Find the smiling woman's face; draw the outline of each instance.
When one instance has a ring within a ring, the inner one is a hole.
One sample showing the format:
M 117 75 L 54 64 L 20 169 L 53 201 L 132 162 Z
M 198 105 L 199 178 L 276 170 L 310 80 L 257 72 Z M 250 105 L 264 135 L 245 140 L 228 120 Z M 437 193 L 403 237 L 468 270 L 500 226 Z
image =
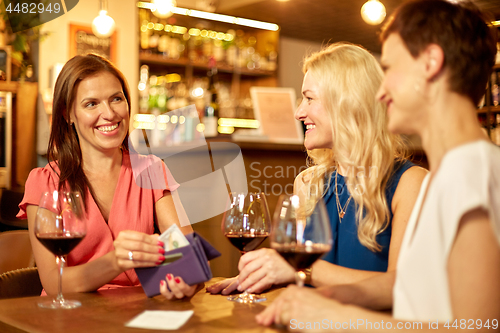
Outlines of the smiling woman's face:
M 388 122 L 388 130 L 394 133 L 411 134 L 416 133 L 421 126 L 424 115 L 423 110 L 423 105 L 424 97 L 423 93 L 426 89 L 422 66 L 418 58 L 413 58 L 409 52 L 400 36 L 393 32 L 384 43 L 382 49 L 381 65 L 384 71 L 384 77 L 376 97 L 378 100 L 387 104 Z
M 305 142 L 304 143 L 305 147 L 309 150 L 321 148 L 332 148 L 333 142 L 331 119 L 324 107 L 320 99 L 320 88 L 317 81 L 309 71 L 304 76 L 302 91 L 303 99 L 295 114 L 296 119 L 303 122 L 306 126 Z
M 93 76 L 86 78 L 79 83 L 76 96 L 71 113 L 71 122 L 74 122 L 80 143 L 80 146 L 83 153 L 90 153 L 94 151 L 104 152 L 109 150 L 116 149 L 120 147 L 128 131 L 129 121 L 129 117 L 128 104 L 126 99 L 120 82 L 115 76 L 108 72 L 101 72 Z

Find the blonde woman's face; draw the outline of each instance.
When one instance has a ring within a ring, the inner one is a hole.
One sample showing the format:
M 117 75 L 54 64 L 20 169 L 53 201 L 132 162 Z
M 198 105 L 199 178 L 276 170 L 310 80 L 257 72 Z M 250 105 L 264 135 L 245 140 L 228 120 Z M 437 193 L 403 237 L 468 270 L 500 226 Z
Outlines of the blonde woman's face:
M 97 151 L 102 152 L 114 149 L 120 147 L 128 131 L 129 122 L 128 105 L 124 95 L 120 81 L 113 74 L 106 72 L 102 72 L 81 81 L 78 86 L 76 96 L 71 114 L 71 121 L 75 126 L 83 153 L 91 153 Z
M 323 105 L 320 98 L 320 87 L 317 81 L 309 71 L 307 71 L 304 77 L 302 89 L 302 94 L 303 98 L 301 103 L 296 111 L 295 116 L 296 119 L 303 122 L 306 127 L 305 140 L 304 145 L 309 150 L 321 148 L 332 148 L 333 144 L 332 124 L 331 119 Z

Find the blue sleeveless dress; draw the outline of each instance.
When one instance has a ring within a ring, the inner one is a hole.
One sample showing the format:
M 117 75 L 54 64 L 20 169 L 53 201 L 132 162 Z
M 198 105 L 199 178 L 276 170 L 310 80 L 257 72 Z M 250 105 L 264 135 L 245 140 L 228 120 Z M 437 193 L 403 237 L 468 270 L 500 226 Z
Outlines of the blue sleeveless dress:
M 339 174 L 337 180 L 337 184 L 339 196 L 339 202 L 345 213 L 341 223 L 339 223 L 339 213 L 337 207 L 335 195 L 335 171 L 331 176 L 329 180 L 330 184 L 328 191 L 324 196 L 324 200 L 329 216 L 331 225 L 333 242 L 331 251 L 324 255 L 321 259 L 340 266 L 362 270 L 386 272 L 388 265 L 388 258 L 392 229 L 392 218 L 393 216 L 391 208 L 393 197 L 402 174 L 410 168 L 416 165 L 408 161 L 396 162 L 393 173 L 387 184 L 386 191 L 386 196 L 389 209 L 390 218 L 390 222 L 387 228 L 382 233 L 377 236 L 377 241 L 382 247 L 381 252 L 373 252 L 361 244 L 357 235 L 357 228 L 355 214 L 355 202 L 351 199 L 346 210 L 344 207 L 350 195 L 345 182 L 345 178 Z

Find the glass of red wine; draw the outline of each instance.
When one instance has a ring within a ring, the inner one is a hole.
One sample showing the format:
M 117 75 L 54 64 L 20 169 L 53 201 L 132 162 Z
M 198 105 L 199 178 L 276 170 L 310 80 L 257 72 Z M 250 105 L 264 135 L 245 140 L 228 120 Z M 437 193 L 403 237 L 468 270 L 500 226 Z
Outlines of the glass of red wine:
M 271 230 L 271 221 L 267 203 L 264 193 L 231 193 L 230 200 L 230 206 L 224 214 L 222 222 L 222 231 L 225 236 L 240 252 L 242 255 L 257 248 L 269 235 Z M 241 303 L 253 303 L 265 301 L 265 297 L 249 293 L 245 290 L 242 294 L 227 297 L 229 300 Z
M 281 195 L 274 213 L 273 222 L 273 228 L 270 238 L 271 248 L 275 249 L 296 271 L 296 284 L 300 287 L 304 286 L 304 282 L 306 278 L 305 270 L 310 267 L 314 262 L 331 249 L 332 241 L 330 223 L 324 202 L 321 198 L 318 202 L 313 202 L 297 195 Z
M 56 309 L 61 308 L 68 309 L 81 306 L 81 302 L 64 299 L 62 292 L 62 277 L 65 258 L 81 241 L 86 234 L 86 216 L 81 196 L 78 192 L 56 191 L 43 193 L 38 208 L 34 226 L 34 233 L 38 240 L 51 252 L 55 255 L 59 270 L 58 289 L 57 297 L 50 301 L 46 301 L 38 303 L 39 307 Z

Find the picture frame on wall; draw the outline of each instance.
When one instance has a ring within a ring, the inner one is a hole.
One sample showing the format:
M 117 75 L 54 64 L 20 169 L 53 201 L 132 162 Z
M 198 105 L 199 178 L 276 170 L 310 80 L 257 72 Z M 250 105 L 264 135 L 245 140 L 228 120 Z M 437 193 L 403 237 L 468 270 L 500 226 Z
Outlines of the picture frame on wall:
M 4 81 L 9 82 L 11 81 L 11 46 L 1 46 L 0 49 L 0 81 Z
M 84 55 L 90 53 L 96 53 L 116 64 L 117 36 L 117 30 L 108 38 L 101 38 L 94 35 L 92 31 L 92 27 L 84 25 L 70 24 L 69 59 L 77 55 Z
M 251 87 L 250 92 L 254 108 L 254 117 L 260 122 L 259 134 L 266 138 L 269 142 L 291 144 L 303 144 L 304 140 L 304 132 L 301 123 L 295 119 L 296 101 L 296 96 L 294 88 L 278 87 Z

